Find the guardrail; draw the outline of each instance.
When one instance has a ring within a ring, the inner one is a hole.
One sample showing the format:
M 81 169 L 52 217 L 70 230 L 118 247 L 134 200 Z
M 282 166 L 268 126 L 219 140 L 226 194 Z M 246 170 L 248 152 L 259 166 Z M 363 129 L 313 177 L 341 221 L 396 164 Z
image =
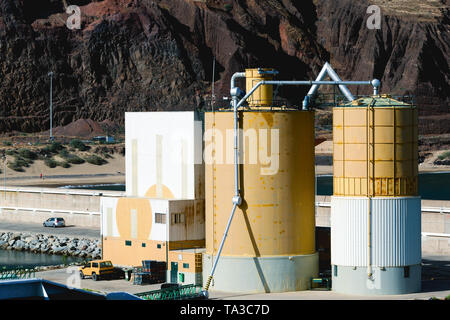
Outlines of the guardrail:
M 450 238 L 450 234 L 440 233 L 434 233 L 426 232 L 422 232 L 422 236 L 429 237 L 437 237 Z
M 0 210 L 24 211 L 32 211 L 33 213 L 38 212 L 45 212 L 53 214 L 56 213 L 81 214 L 86 215 L 101 215 L 101 212 L 80 211 L 76 210 L 69 210 L 57 209 L 37 208 L 32 208 L 12 207 L 6 207 L 0 206 Z
M 206 297 L 204 296 L 202 286 L 196 285 L 187 285 L 174 288 L 169 288 L 147 292 L 135 294 L 135 295 L 144 300 L 174 300 L 197 299 L 203 299 Z
M 35 278 L 35 270 L 33 269 L 15 269 L 11 270 L 4 270 L 0 271 L 0 280 L 4 280 L 23 279 L 28 279 Z
M 423 212 L 438 212 L 442 214 L 450 214 L 450 208 L 442 207 L 422 207 L 421 210 Z M 315 203 L 316 207 L 331 207 L 331 203 L 329 202 L 317 202 Z
M 72 189 L 64 189 L 44 188 L 22 187 L 6 187 L 0 186 L 0 193 L 9 192 L 19 192 L 30 193 L 53 194 L 75 195 L 92 196 L 110 196 L 115 197 L 120 196 L 124 196 L 127 194 L 122 191 L 100 191 Z

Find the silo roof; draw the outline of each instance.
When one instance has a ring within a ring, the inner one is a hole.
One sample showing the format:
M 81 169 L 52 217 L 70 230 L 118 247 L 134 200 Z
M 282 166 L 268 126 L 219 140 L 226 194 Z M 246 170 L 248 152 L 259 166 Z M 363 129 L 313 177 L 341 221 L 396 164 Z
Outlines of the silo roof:
M 349 103 L 344 104 L 343 107 L 365 107 L 369 106 L 376 107 L 410 107 L 413 105 L 394 99 L 388 95 L 381 95 L 379 96 L 370 96 L 361 98 L 353 101 Z

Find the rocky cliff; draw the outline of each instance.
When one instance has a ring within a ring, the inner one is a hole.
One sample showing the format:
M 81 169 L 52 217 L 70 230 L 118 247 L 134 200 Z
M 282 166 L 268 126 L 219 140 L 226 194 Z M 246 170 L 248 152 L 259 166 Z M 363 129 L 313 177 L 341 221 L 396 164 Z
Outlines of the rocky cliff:
M 107 119 L 122 123 L 125 111 L 162 110 L 190 110 L 198 106 L 205 106 L 211 93 L 211 81 L 214 76 L 216 103 L 224 103 L 222 97 L 228 95 L 230 77 L 235 72 L 250 67 L 274 67 L 280 71 L 280 79 L 310 79 L 315 77 L 325 61 L 330 61 L 342 78 L 349 80 L 362 80 L 377 77 L 383 81 L 382 91 L 397 94 L 416 94 L 423 107 L 436 113 L 448 112 L 449 96 L 449 45 L 448 8 L 439 1 L 427 1 L 432 6 L 423 10 L 423 17 L 415 16 L 416 10 L 404 11 L 401 6 L 394 6 L 399 0 L 390 1 L 389 6 L 380 1 L 322 0 L 297 1 L 293 0 L 107 0 L 101 1 L 67 0 L 68 4 L 80 5 L 81 13 L 81 30 L 69 30 L 66 26 L 65 0 L 0 0 L 0 74 L 2 81 L 0 88 L 0 132 L 15 130 L 30 132 L 45 130 L 49 128 L 49 71 L 53 71 L 54 125 L 64 125 L 81 118 L 101 121 Z M 382 7 L 382 24 L 380 30 L 369 30 L 365 24 L 368 15 L 365 10 L 372 3 Z M 283 88 L 278 94 L 293 103 L 300 103 L 306 89 Z M 351 88 L 357 93 L 366 92 Z

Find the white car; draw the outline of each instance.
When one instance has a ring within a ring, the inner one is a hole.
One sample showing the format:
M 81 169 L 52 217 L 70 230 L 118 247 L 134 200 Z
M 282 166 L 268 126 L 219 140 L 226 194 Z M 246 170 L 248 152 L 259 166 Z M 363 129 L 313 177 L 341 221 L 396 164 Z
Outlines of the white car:
M 65 225 L 65 220 L 62 218 L 56 218 L 52 217 L 54 218 L 50 218 L 45 221 L 44 220 L 43 226 L 46 227 L 64 227 Z

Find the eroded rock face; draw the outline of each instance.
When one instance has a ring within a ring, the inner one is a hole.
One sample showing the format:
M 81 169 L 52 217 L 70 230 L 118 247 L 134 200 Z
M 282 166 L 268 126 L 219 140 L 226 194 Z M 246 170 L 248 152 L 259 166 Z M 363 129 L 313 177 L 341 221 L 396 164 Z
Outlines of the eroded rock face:
M 416 0 L 409 1 L 399 0 L 385 1 L 377 0 L 363 1 L 343 0 L 335 1 L 315 0 L 318 15 L 317 28 L 318 41 L 331 54 L 331 63 L 342 78 L 349 79 L 374 77 L 382 80 L 381 92 L 397 95 L 415 95 L 421 108 L 421 114 L 448 112 L 450 84 L 449 61 L 450 34 L 449 29 L 449 8 L 445 0 L 420 1 Z M 372 30 L 367 27 L 367 7 L 372 4 L 379 5 L 381 10 L 381 30 Z M 351 90 L 357 94 L 370 94 L 370 88 L 359 87 Z
M 330 61 L 342 78 L 349 80 L 364 80 L 377 77 L 383 80 L 382 91 L 403 94 L 418 94 L 425 101 L 442 106 L 448 102 L 449 78 L 448 69 L 448 12 L 437 14 L 431 19 L 414 19 L 391 8 L 383 16 L 382 29 L 378 31 L 368 30 L 365 25 L 367 6 L 377 1 L 325 0 L 255 0 L 249 1 L 225 0 L 106 0 L 102 1 L 72 0 L 66 2 L 82 6 L 82 30 L 69 30 L 65 25 L 68 15 L 64 12 L 63 1 L 51 0 L 30 1 L 2 0 L 0 6 L 0 72 L 2 79 L 0 90 L 0 128 L 2 132 L 14 130 L 33 132 L 49 129 L 49 78 L 47 74 L 51 69 L 55 74 L 53 81 L 54 126 L 62 126 L 79 119 L 110 120 L 123 124 L 124 111 L 177 110 L 191 110 L 196 107 L 207 105 L 211 90 L 213 63 L 215 57 L 215 91 L 218 103 L 223 104 L 222 97 L 228 95 L 230 78 L 233 73 L 249 67 L 273 67 L 279 70 L 281 79 L 311 79 L 315 77 L 325 61 Z M 292 103 L 299 104 L 308 88 L 283 88 L 278 92 Z M 355 93 L 368 93 L 364 91 L 355 89 Z

